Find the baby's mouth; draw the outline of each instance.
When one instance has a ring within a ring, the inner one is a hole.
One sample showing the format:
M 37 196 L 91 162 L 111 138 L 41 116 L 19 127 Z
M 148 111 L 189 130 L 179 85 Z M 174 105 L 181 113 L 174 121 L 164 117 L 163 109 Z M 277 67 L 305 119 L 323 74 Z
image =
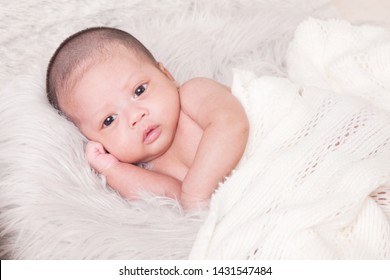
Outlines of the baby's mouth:
M 151 126 L 146 129 L 144 133 L 143 140 L 145 144 L 150 144 L 157 140 L 161 133 L 161 130 L 159 126 Z

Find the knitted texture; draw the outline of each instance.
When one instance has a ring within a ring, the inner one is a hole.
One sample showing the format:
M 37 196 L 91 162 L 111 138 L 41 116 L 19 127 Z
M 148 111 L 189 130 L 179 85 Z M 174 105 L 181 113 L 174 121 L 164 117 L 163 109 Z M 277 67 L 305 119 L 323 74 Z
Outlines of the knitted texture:
M 242 101 L 248 112 L 251 124 L 251 134 L 246 154 L 236 171 L 218 190 L 212 199 L 209 216 L 199 232 L 191 253 L 191 258 L 232 259 L 390 259 L 390 247 L 389 190 L 390 186 L 390 137 L 389 88 L 385 76 L 389 77 L 390 71 L 388 60 L 390 52 L 388 35 L 383 29 L 365 26 L 352 26 L 343 21 L 322 21 L 311 19 L 299 26 L 289 51 L 289 62 L 290 76 L 296 83 L 287 79 L 271 77 L 257 77 L 252 73 L 236 71 L 232 92 Z M 358 91 L 353 81 L 353 75 L 358 79 Z M 387 45 L 387 53 L 383 50 Z

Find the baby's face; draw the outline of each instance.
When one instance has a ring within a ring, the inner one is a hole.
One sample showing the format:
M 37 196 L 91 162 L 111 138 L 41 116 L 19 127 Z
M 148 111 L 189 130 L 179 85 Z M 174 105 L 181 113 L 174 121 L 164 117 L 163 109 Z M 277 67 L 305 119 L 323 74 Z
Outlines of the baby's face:
M 164 154 L 173 142 L 180 113 L 180 103 L 178 89 L 171 75 L 160 65 L 155 65 L 135 55 L 127 49 L 118 47 L 112 57 L 89 68 L 75 86 L 70 94 L 70 100 L 64 108 L 65 113 L 75 120 L 80 130 L 88 139 L 99 142 L 104 146 L 107 151 L 123 162 L 132 163 L 148 162 Z

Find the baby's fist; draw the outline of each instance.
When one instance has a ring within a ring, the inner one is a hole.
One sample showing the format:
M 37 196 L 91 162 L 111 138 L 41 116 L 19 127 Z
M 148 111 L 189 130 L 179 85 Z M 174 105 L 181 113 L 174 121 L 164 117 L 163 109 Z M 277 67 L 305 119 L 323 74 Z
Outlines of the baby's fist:
M 118 159 L 117 159 L 106 151 L 101 143 L 92 141 L 89 141 L 86 146 L 86 148 L 85 155 L 87 160 L 91 167 L 101 174 L 106 175 L 106 172 L 112 167 L 119 163 Z

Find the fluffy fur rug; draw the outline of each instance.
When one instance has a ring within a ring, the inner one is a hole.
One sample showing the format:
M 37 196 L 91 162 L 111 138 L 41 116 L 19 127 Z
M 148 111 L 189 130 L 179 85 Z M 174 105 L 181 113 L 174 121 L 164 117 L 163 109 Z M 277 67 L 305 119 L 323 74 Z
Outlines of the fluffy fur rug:
M 183 213 L 175 201 L 149 196 L 140 201 L 126 201 L 105 186 L 105 181 L 92 172 L 83 156 L 84 139 L 74 126 L 59 116 L 47 103 L 44 84 L 46 66 L 51 55 L 62 40 L 78 30 L 93 26 L 111 26 L 121 28 L 138 37 L 171 72 L 180 83 L 195 75 L 213 78 L 230 85 L 232 78 L 232 68 L 239 68 L 252 71 L 258 75 L 267 74 L 286 76 L 285 52 L 297 24 L 309 16 L 325 18 L 336 14 L 326 1 L 306 0 L 245 0 L 219 1 L 197 0 L 190 1 L 170 0 L 166 1 L 118 0 L 81 1 L 73 0 L 49 1 L 44 0 L 3 2 L 0 11 L 0 82 L 2 86 L 0 94 L 0 116 L 3 121 L 0 130 L 0 257 L 15 259 L 186 259 L 203 217 L 202 213 Z

